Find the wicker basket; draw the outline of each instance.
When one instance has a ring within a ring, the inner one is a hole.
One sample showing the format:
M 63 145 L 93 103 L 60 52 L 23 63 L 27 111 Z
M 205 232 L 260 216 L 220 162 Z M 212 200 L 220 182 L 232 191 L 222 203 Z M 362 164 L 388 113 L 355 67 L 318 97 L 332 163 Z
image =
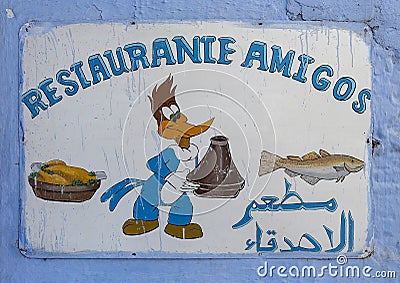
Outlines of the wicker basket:
M 96 191 L 100 186 L 102 180 L 98 180 L 94 183 L 90 185 L 56 185 L 48 183 L 36 181 L 35 178 L 28 178 L 29 183 L 31 186 L 35 195 L 39 198 L 46 200 L 52 201 L 71 202 L 82 202 L 88 200 L 92 198 Z

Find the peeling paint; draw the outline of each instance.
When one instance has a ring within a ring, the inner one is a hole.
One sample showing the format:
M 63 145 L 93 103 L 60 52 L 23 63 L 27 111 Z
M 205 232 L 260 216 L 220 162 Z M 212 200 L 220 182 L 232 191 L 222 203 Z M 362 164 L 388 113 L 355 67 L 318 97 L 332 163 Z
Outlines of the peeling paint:
M 6 12 L 7 18 L 11 19 L 15 17 L 15 15 L 12 9 L 8 8 L 6 8 Z

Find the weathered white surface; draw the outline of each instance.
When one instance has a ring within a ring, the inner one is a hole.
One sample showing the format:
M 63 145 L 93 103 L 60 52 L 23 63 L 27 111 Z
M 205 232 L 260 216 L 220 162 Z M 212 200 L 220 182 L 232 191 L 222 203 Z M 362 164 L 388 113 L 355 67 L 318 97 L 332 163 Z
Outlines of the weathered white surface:
M 261 150 L 265 149 L 281 155 L 303 155 L 321 148 L 333 153 L 351 155 L 367 161 L 367 141 L 370 125 L 369 101 L 363 114 L 356 113 L 350 108 L 361 89 L 370 87 L 369 49 L 361 35 L 350 31 L 310 25 L 301 27 L 282 25 L 269 28 L 227 23 L 145 24 L 134 26 L 114 23 L 98 25 L 90 24 L 60 26 L 32 27 L 28 33 L 23 32 L 22 68 L 23 72 L 22 93 L 35 86 L 44 78 L 53 77 L 59 69 L 68 69 L 73 62 L 84 61 L 83 69 L 88 80 L 92 80 L 86 61 L 89 56 L 135 42 L 142 42 L 147 48 L 150 65 L 153 39 L 164 37 L 169 40 L 176 60 L 175 46 L 171 39 L 178 34 L 184 36 L 191 45 L 194 35 L 231 36 L 236 43 L 229 45 L 237 51 L 227 57 L 233 62 L 229 65 L 215 64 L 193 64 L 187 56 L 185 63 L 166 66 L 163 58 L 161 67 L 142 69 L 110 78 L 68 97 L 63 92 L 64 87 L 54 82 L 52 86 L 58 87 L 57 96 L 63 96 L 62 100 L 33 119 L 27 108 L 23 106 L 24 128 L 25 173 L 29 174 L 31 162 L 61 159 L 70 164 L 93 170 L 106 170 L 108 177 L 94 197 L 85 203 L 77 204 L 44 201 L 35 197 L 30 186 L 25 181 L 22 219 L 26 230 L 26 249 L 35 256 L 38 252 L 50 255 L 56 253 L 107 252 L 135 252 L 142 256 L 151 256 L 150 252 L 158 252 L 165 257 L 169 253 L 200 254 L 239 253 L 256 254 L 255 249 L 245 252 L 247 238 L 255 239 L 255 221 L 265 230 L 276 230 L 279 249 L 288 249 L 282 238 L 287 237 L 295 243 L 306 232 L 318 239 L 324 250 L 331 248 L 322 224 L 336 231 L 333 238 L 338 242 L 341 212 L 350 210 L 355 220 L 356 238 L 354 252 L 361 254 L 367 248 L 368 206 L 368 167 L 360 173 L 350 174 L 343 183 L 323 180 L 313 187 L 298 178 L 290 178 L 281 171 L 262 177 L 257 175 Z M 147 160 L 172 143 L 159 137 L 147 97 L 155 85 L 161 83 L 169 74 L 173 75 L 177 90 L 177 102 L 192 123 L 199 123 L 215 117 L 212 129 L 193 139 L 203 155 L 213 135 L 222 134 L 228 137 L 234 161 L 246 181 L 245 189 L 234 200 L 203 199 L 191 195 L 194 208 L 194 221 L 203 227 L 204 237 L 194 241 L 180 241 L 163 233 L 169 207 L 161 207 L 160 226 L 158 230 L 139 237 L 127 237 L 121 233 L 122 223 L 132 216 L 132 207 L 138 193 L 132 193 L 124 198 L 113 213 L 108 212 L 107 204 L 99 202 L 100 195 L 110 186 L 127 177 L 146 179 L 150 173 L 145 165 Z M 260 212 L 253 214 L 255 220 L 243 228 L 235 230 L 230 227 L 242 218 L 246 208 L 253 199 L 261 203 L 260 196 L 273 195 L 282 199 L 285 193 L 284 178 L 288 178 L 305 202 L 326 201 L 334 196 L 339 207 L 333 214 L 325 211 Z M 283 58 L 290 49 L 295 52 L 291 74 L 297 73 L 300 63 L 297 57 L 306 53 L 316 61 L 308 67 L 305 84 L 277 73 L 258 70 L 259 62 L 254 60 L 252 69 L 240 66 L 245 60 L 250 44 L 256 40 L 267 43 L 267 61 L 269 66 L 272 58 L 271 45 L 281 46 Z M 335 82 L 344 75 L 353 77 L 357 84 L 354 95 L 347 102 L 337 101 L 331 93 Z M 334 71 L 329 90 L 322 92 L 312 87 L 312 72 L 322 64 L 329 64 Z M 219 58 L 219 45 L 217 40 L 213 48 L 213 57 Z M 130 59 L 124 53 L 128 67 Z

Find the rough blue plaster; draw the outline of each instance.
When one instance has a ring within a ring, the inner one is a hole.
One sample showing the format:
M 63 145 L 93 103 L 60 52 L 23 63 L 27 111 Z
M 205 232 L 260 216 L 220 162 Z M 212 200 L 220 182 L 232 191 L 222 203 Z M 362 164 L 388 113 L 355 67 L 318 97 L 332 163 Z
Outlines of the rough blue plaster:
M 342 1 L 338 2 L 334 1 L 299 0 L 288 0 L 287 5 L 288 15 L 290 19 L 299 19 L 309 21 L 319 21 L 323 20 L 330 21 L 340 21 L 361 22 L 365 22 L 369 21 L 373 18 L 377 0 L 361 1 Z
M 371 173 L 372 209 L 374 244 L 374 255 L 364 260 L 350 260 L 348 264 L 369 265 L 377 269 L 397 271 L 400 277 L 400 227 L 399 223 L 400 215 L 399 173 L 400 165 L 400 103 L 398 87 L 400 79 L 399 52 L 400 46 L 398 17 L 400 13 L 400 6 L 396 0 L 333 1 L 301 0 L 274 1 L 270 0 L 263 1 L 249 0 L 244 3 L 232 0 L 219 1 L 183 0 L 136 1 L 126 0 L 107 1 L 103 0 L 72 0 L 68 1 L 50 0 L 37 1 L 3 0 L 0 4 L 0 33 L 1 37 L 0 60 L 3 72 L 0 78 L 2 88 L 0 108 L 0 133 L 1 137 L 0 160 L 0 204 L 2 215 L 0 219 L 1 230 L 0 282 L 21 282 L 130 281 L 189 281 L 215 282 L 224 281 L 241 282 L 258 280 L 256 268 L 264 262 L 264 258 L 239 260 L 235 259 L 129 260 L 87 259 L 29 259 L 20 254 L 17 246 L 19 214 L 19 128 L 18 107 L 20 102 L 18 90 L 18 30 L 27 21 L 67 22 L 132 20 L 201 20 L 214 19 L 255 22 L 260 20 L 299 21 L 357 22 L 366 24 L 373 32 L 374 40 L 372 48 L 373 82 L 373 96 L 371 104 L 375 143 Z M 270 260 L 268 264 L 309 265 L 321 266 L 335 261 L 300 260 Z M 260 278 L 266 282 L 270 278 Z M 325 277 L 319 281 L 330 280 Z

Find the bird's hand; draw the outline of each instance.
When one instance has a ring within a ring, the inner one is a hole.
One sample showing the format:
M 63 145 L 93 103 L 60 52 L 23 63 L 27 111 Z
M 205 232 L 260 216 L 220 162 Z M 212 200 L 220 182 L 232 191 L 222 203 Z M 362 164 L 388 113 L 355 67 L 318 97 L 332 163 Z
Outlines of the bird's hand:
M 200 185 L 192 183 L 193 182 L 185 181 L 180 188 L 180 191 L 187 192 L 191 192 L 199 188 L 200 186 Z

